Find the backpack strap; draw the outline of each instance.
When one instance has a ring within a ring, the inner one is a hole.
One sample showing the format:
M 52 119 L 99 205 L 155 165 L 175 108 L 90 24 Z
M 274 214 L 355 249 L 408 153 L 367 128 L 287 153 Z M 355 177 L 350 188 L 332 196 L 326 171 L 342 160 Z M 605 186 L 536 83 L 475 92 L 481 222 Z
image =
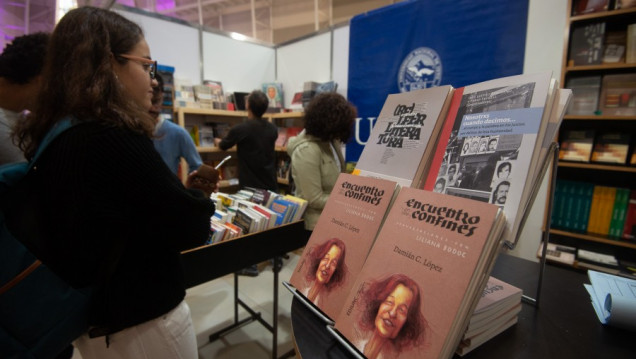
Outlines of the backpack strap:
M 62 119 L 55 124 L 53 126 L 48 132 L 43 139 L 38 148 L 33 158 L 29 163 L 29 170 L 33 167 L 35 163 L 40 156 L 52 141 L 59 135 L 74 125 L 74 120 L 71 116 L 67 116 Z

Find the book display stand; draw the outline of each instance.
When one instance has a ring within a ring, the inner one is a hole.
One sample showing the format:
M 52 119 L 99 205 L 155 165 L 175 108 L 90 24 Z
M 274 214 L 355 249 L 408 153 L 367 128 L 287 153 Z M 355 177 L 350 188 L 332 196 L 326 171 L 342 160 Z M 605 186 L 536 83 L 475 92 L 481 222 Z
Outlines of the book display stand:
M 520 233 L 526 224 L 529 213 L 538 193 L 545 175 L 551 164 L 552 166 L 549 181 L 549 191 L 551 191 L 546 205 L 547 216 L 548 222 L 551 217 L 553 193 L 555 187 L 556 173 L 556 168 L 558 160 L 558 143 L 552 141 L 547 148 L 544 147 L 545 154 L 538 167 L 538 172 L 532 186 L 529 191 L 528 200 L 524 207 L 521 209 L 519 229 L 513 238 L 509 238 L 503 241 L 502 249 L 514 249 L 520 237 Z M 349 357 L 357 358 L 361 359 L 365 357 L 334 327 L 334 321 L 325 314 L 290 284 L 286 282 L 282 282 L 294 296 L 294 301 L 295 305 L 301 304 L 320 322 L 324 325 L 328 334 L 334 338 L 337 343 L 347 352 Z M 522 295 L 522 300 L 538 309 L 545 268 L 547 249 L 547 245 L 549 241 L 549 235 L 548 231 L 543 231 L 543 246 L 541 260 L 538 267 L 539 271 L 536 283 L 536 292 L 533 297 L 526 295 Z M 545 225 L 549 226 L 549 222 Z
M 282 266 L 282 259 L 287 253 L 303 247 L 309 239 L 309 232 L 304 229 L 304 221 L 299 221 L 260 232 L 250 234 L 215 244 L 207 245 L 182 252 L 181 257 L 184 269 L 186 286 L 188 288 L 204 283 L 228 274 L 234 273 L 234 323 L 210 335 L 210 342 L 221 338 L 225 335 L 252 322 L 257 321 L 272 333 L 272 359 L 278 358 L 277 350 L 278 330 L 278 275 Z M 251 265 L 265 261 L 273 258 L 273 271 L 274 275 L 273 284 L 273 319 L 271 324 L 264 320 L 259 312 L 255 311 L 239 298 L 238 293 L 239 283 L 238 276 L 235 272 Z M 239 305 L 249 313 L 248 318 L 239 319 Z M 294 349 L 280 357 L 286 358 L 294 355 Z
M 514 242 L 505 241 L 504 245 L 510 249 L 514 249 L 516 245 L 539 190 L 542 183 L 541 179 L 545 176 L 547 169 L 551 167 L 550 177 L 548 187 L 549 193 L 547 198 L 545 220 L 543 234 L 543 240 L 536 293 L 534 298 L 528 296 L 525 294 L 521 295 L 523 301 L 538 307 L 546 261 L 546 257 L 549 238 L 549 233 L 550 223 L 552 216 L 553 204 L 555 187 L 558 164 L 558 160 L 559 146 L 557 142 L 553 142 L 550 146 L 541 166 L 539 174 L 531 192 L 530 199 L 526 207 L 524 208 L 520 226 L 515 238 Z

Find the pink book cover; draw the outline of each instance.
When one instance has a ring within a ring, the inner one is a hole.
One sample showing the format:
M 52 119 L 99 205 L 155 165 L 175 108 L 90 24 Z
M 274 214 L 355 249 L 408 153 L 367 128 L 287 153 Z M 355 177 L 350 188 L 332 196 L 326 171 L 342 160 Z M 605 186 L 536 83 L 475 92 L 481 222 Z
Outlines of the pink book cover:
M 335 329 L 367 358 L 450 358 L 457 347 L 486 283 L 500 244 L 504 218 L 496 205 L 405 187 L 397 196 L 363 268 L 335 321 Z
M 363 264 L 377 234 L 396 188 L 396 182 L 346 174 L 341 174 L 338 179 L 319 219 L 291 277 L 290 284 L 332 320 L 339 313 L 343 302 L 355 280 L 356 276 Z

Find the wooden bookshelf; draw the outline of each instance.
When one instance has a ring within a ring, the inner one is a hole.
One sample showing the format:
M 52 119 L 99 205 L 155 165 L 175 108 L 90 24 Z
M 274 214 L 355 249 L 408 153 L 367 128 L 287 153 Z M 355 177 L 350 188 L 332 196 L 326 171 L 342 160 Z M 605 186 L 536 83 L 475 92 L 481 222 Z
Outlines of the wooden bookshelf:
M 636 73 L 636 63 L 619 62 L 615 63 L 602 63 L 603 53 L 600 53 L 601 63 L 585 65 L 574 65 L 574 54 L 582 48 L 572 45 L 574 29 L 604 22 L 603 43 L 608 33 L 623 32 L 629 24 L 636 23 L 636 7 L 625 9 L 603 11 L 573 16 L 568 14 L 565 31 L 560 85 L 565 87 L 571 79 L 590 76 L 600 76 L 602 85 L 598 91 L 598 105 L 596 110 L 586 115 L 566 115 L 560 129 L 562 133 L 573 130 L 592 130 L 596 134 L 608 132 L 631 133 L 630 152 L 636 138 L 636 116 L 614 116 L 609 108 L 603 108 L 604 99 L 600 97 L 603 93 L 604 79 L 605 75 L 620 75 Z M 591 183 L 596 186 L 606 186 L 636 190 L 636 167 L 625 165 L 588 162 L 578 162 L 558 161 L 557 179 Z M 636 242 L 588 233 L 580 233 L 558 228 L 549 228 L 550 240 L 556 243 L 584 249 L 592 248 L 606 254 L 610 253 L 630 260 L 636 259 Z M 568 10 L 573 9 L 573 0 L 568 0 Z M 610 212 L 613 208 L 605 207 Z

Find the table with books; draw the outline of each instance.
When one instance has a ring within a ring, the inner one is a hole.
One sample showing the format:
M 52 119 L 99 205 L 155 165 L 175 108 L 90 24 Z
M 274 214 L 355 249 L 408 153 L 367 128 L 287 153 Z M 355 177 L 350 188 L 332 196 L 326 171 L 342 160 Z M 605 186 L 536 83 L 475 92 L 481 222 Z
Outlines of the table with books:
M 522 307 L 516 324 L 465 355 L 466 358 L 503 358 L 507 357 L 524 358 L 632 358 L 636 352 L 636 343 L 633 339 L 635 333 L 622 329 L 603 326 L 599 321 L 590 302 L 590 297 L 583 285 L 589 281 L 585 273 L 551 265 L 545 267 L 541 303 L 538 308 L 530 304 L 522 303 Z M 350 352 L 330 334 L 323 321 L 297 299 L 293 298 L 291 315 L 293 332 L 297 350 L 301 358 L 355 358 Z M 539 264 L 505 254 L 500 254 L 491 275 L 521 288 L 528 293 L 535 293 Z
M 272 358 L 278 358 L 277 349 L 278 317 L 278 288 L 279 280 L 278 275 L 282 266 L 282 259 L 287 253 L 303 247 L 308 240 L 309 232 L 305 230 L 303 220 L 288 224 L 284 224 L 278 227 L 228 240 L 218 243 L 204 246 L 183 252 L 181 257 L 184 268 L 186 285 L 189 288 L 212 280 L 228 274 L 234 273 L 234 322 L 228 326 L 210 335 L 209 339 L 211 342 L 250 322 L 257 321 L 272 333 Z M 259 313 L 253 310 L 239 298 L 238 291 L 239 280 L 236 272 L 242 269 L 273 258 L 273 271 L 274 275 L 273 284 L 273 306 L 274 314 L 272 323 L 265 322 Z M 243 319 L 239 319 L 238 309 L 240 305 L 250 314 Z

